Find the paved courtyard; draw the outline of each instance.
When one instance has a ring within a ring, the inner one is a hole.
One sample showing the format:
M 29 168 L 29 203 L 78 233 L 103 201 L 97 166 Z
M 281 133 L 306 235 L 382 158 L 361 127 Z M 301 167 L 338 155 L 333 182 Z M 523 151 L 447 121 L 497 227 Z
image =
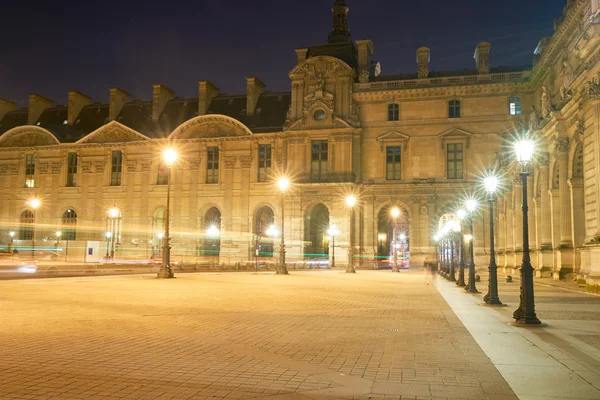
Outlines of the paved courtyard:
M 0 399 L 202 399 L 268 398 L 273 399 L 517 399 L 512 390 L 439 293 L 428 275 L 417 271 L 394 274 L 388 271 L 359 271 L 355 276 L 336 271 L 296 272 L 289 276 L 244 273 L 202 274 L 185 274 L 174 280 L 157 280 L 148 275 L 65 278 L 0 281 Z

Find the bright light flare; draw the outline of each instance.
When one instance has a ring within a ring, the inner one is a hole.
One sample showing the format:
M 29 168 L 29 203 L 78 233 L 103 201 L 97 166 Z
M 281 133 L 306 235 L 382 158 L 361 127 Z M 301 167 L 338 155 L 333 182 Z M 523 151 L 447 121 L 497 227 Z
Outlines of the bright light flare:
M 331 237 L 335 237 L 339 235 L 340 231 L 339 230 L 335 224 L 331 224 L 327 230 L 327 234 Z
M 178 157 L 178 153 L 173 149 L 166 149 L 163 153 L 163 158 L 165 162 L 168 166 L 172 166 L 174 164 Z
M 59 238 L 62 236 L 62 232 L 60 231 L 56 231 L 55 234 L 56 237 Z
M 356 197 L 354 195 L 350 195 L 346 197 L 346 203 L 349 207 L 353 207 L 356 203 Z
M 464 239 L 466 243 L 468 243 L 472 241 L 473 240 L 473 236 L 469 234 L 468 234 L 464 236 Z
M 15 235 L 15 232 L 14 231 L 10 231 L 9 234 L 9 235 L 12 239 Z
M 32 199 L 28 202 L 30 207 L 34 209 L 34 210 L 40 207 L 41 203 L 41 201 L 39 199 L 35 198 L 33 199 Z
M 463 220 L 467 215 L 467 211 L 463 209 L 459 209 L 456 213 L 456 216 L 461 220 Z
M 488 176 L 484 179 L 484 184 L 486 191 L 490 194 L 491 194 L 495 193 L 499 185 L 499 180 L 496 176 L 492 175 Z
M 403 233 L 402 232 L 399 236 L 399 238 L 402 242 L 403 241 L 407 239 L 407 235 Z
M 220 231 L 218 227 L 215 225 L 210 225 L 206 230 L 206 232 L 207 236 L 212 237 L 217 237 L 220 235 Z
M 109 239 L 112 237 L 112 233 L 110 232 L 105 232 L 105 236 L 108 240 Z
M 266 231 L 267 236 L 271 237 L 276 238 L 280 236 L 280 232 L 274 224 L 271 224 Z
M 288 178 L 282 177 L 277 182 L 277 184 L 280 190 L 283 192 L 287 190 L 290 184 L 290 182 Z
M 114 207 L 108 210 L 108 215 L 112 218 L 117 218 L 120 214 L 120 210 L 118 208 L 114 208 Z
M 397 218 L 400 214 L 400 212 L 399 208 L 396 207 L 392 208 L 391 213 L 391 214 L 393 218 Z
M 534 151 L 534 141 L 525 139 L 517 141 L 514 145 L 516 158 L 518 162 L 522 164 L 526 164 L 531 161 L 532 156 Z
M 471 213 L 475 211 L 478 205 L 477 201 L 474 199 L 468 199 L 465 204 L 466 208 L 469 213 Z

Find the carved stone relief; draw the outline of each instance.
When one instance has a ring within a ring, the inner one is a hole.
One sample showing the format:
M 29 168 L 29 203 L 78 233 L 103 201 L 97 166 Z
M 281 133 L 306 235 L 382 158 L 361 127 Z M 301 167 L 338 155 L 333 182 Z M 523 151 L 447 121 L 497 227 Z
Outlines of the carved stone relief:
M 84 162 L 80 162 L 80 166 L 83 173 L 91 173 L 92 171 L 92 163 L 89 161 L 82 161 Z
M 62 163 L 58 162 L 56 162 L 51 164 L 51 170 L 52 174 L 59 174 L 61 170 L 62 166 Z
M 49 165 L 46 161 L 45 163 L 38 163 L 38 170 L 40 174 L 48 174 L 49 170 Z
M 150 160 L 143 160 L 141 164 L 141 170 L 144 172 L 150 171 L 152 165 L 152 161 Z
M 253 158 L 251 157 L 253 156 L 241 156 L 243 157 L 239 157 L 241 166 L 243 168 L 248 168 L 251 166 Z
M 226 156 L 228 157 L 223 157 L 223 161 L 226 169 L 231 169 L 235 168 L 236 160 L 237 158 L 234 156 Z
M 103 173 L 106 167 L 106 161 L 95 161 L 93 162 L 94 172 L 97 173 Z
M 129 160 L 126 162 L 127 172 L 131 173 L 137 171 L 137 160 Z

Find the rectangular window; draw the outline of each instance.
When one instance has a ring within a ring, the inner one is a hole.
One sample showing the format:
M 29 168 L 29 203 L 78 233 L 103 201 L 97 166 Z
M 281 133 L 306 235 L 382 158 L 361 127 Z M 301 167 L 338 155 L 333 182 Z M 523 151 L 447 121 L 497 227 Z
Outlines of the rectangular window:
M 112 151 L 111 164 L 111 181 L 110 186 L 121 186 L 122 164 L 122 152 L 118 150 L 116 151 Z
M 258 170 L 258 182 L 266 182 L 270 178 L 271 174 L 272 154 L 271 149 L 271 145 L 259 145 Z
M 67 158 L 67 187 L 75 187 L 77 182 L 76 183 L 77 177 L 77 152 L 69 152 Z
M 219 167 L 219 151 L 218 147 L 207 147 L 207 183 L 218 183 Z
M 165 165 L 165 163 L 161 161 L 158 166 L 157 186 L 158 185 L 166 185 L 168 184 L 169 176 L 169 169 L 167 165 Z
M 35 158 L 34 154 L 27 154 L 26 156 L 25 167 L 25 187 L 29 188 L 33 188 L 35 185 Z
M 510 100 L 510 115 L 521 115 L 522 111 L 521 108 L 521 101 L 520 97 L 511 97 Z
M 326 178 L 328 171 L 328 140 L 317 140 L 312 142 L 311 151 L 311 178 L 318 180 Z
M 388 107 L 388 120 L 391 121 L 398 121 L 399 119 L 399 105 L 397 104 L 389 104 Z
M 456 143 L 452 143 L 447 145 L 447 175 L 448 179 L 463 179 L 463 144 Z
M 449 118 L 460 118 L 461 116 L 460 104 L 460 100 L 452 100 L 450 101 L 449 102 Z
M 387 146 L 386 149 L 386 180 L 401 180 L 401 146 Z

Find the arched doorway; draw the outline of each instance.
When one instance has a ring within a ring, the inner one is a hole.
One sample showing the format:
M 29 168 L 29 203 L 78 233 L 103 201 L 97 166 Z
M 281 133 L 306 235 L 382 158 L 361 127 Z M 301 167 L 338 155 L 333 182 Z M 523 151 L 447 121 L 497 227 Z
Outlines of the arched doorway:
M 216 207 L 212 207 L 205 213 L 204 224 L 204 237 L 203 244 L 201 249 L 202 255 L 214 257 L 218 257 L 220 255 L 221 239 L 221 211 Z
M 26 210 L 21 213 L 20 218 L 19 240 L 33 240 L 34 234 L 34 230 L 33 228 L 35 220 L 35 216 L 32 210 Z
M 63 213 L 62 220 L 62 240 L 76 240 L 76 234 L 77 214 L 74 210 L 68 209 Z
M 304 223 L 304 239 L 305 243 L 304 250 L 304 257 L 311 260 L 329 259 L 329 242 L 326 232 L 329 225 L 329 211 L 325 205 L 320 203 L 310 208 L 306 215 Z
M 278 229 L 273 229 L 274 225 L 274 211 L 268 206 L 264 206 L 256 211 L 254 219 L 254 232 L 255 241 L 254 245 L 255 251 L 258 250 L 258 257 L 272 257 L 274 249 L 274 241 L 276 236 L 278 236 Z
M 410 258 L 410 248 L 409 225 L 408 213 L 403 208 L 393 205 L 389 205 L 382 208 L 378 213 L 377 226 L 377 239 L 378 243 L 377 250 L 377 263 L 379 268 L 393 268 L 395 262 L 398 267 L 408 267 Z

